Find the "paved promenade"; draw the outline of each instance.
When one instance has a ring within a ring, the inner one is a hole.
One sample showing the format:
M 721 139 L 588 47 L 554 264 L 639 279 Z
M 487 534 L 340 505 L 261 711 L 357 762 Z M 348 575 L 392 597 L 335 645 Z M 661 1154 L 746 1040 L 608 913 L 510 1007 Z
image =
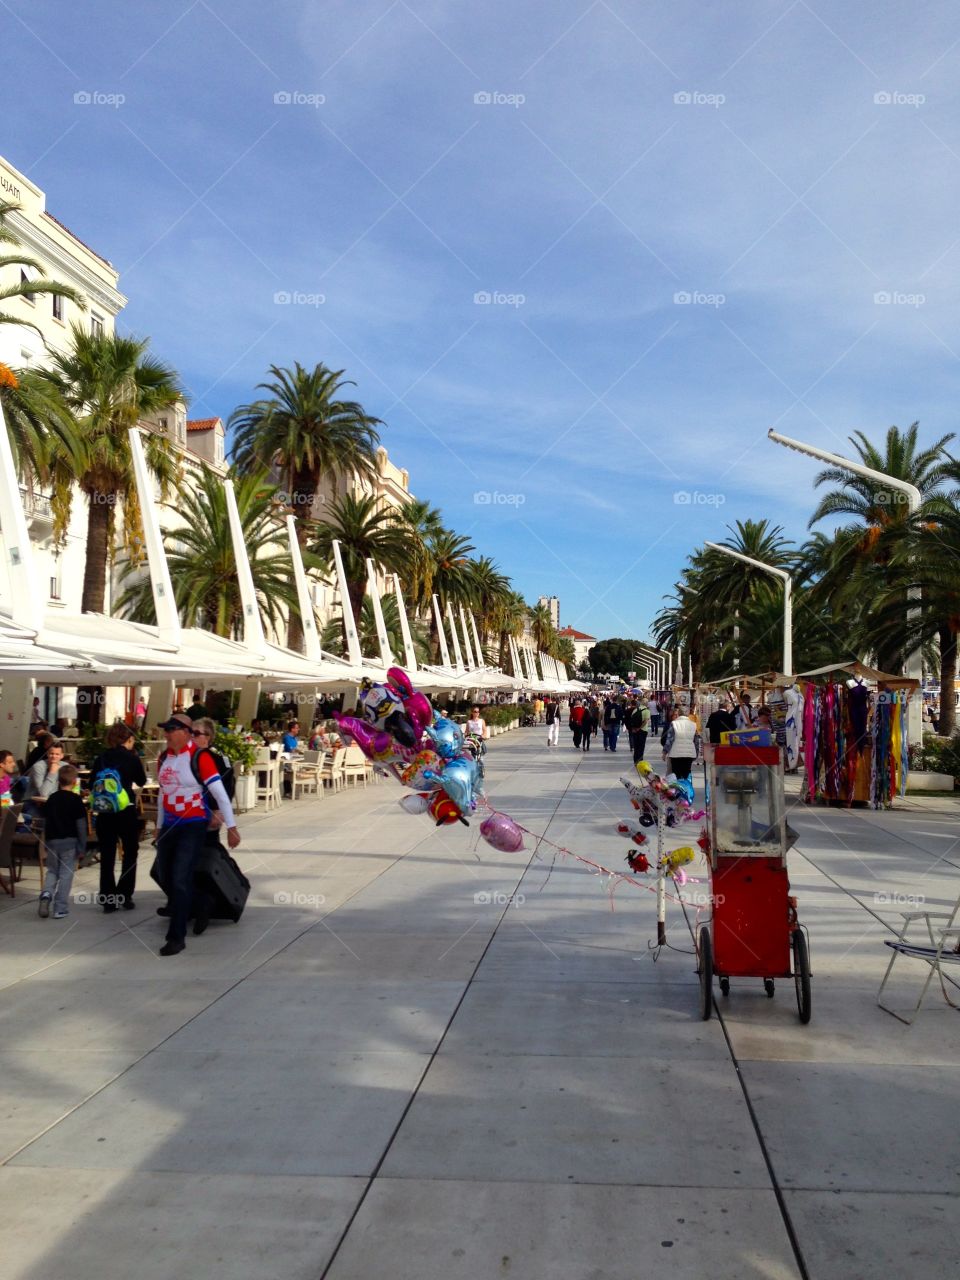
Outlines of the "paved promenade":
M 575 863 L 496 853 L 480 840 L 477 826 L 440 829 L 399 810 L 400 786 L 386 783 L 244 819 L 240 859 L 254 886 L 240 925 L 215 924 L 179 958 L 159 959 L 162 929 L 144 847 L 137 912 L 107 917 L 81 904 L 62 923 L 36 917 L 36 872 L 27 870 L 16 902 L 0 901 L 0 1185 L 6 1280 L 100 1280 L 101 1276 L 268 1280 L 629 1280 L 649 1275 L 715 1280 L 954 1280 L 960 1271 L 959 1020 L 934 991 L 912 1029 L 876 1009 L 875 998 L 903 894 L 951 905 L 960 888 L 957 802 L 932 798 L 892 813 L 795 809 L 791 878 L 812 941 L 814 1021 L 800 1026 L 791 985 L 768 1001 L 758 980 L 735 985 L 718 1021 L 699 1022 L 691 938 L 681 909 L 668 905 L 668 948 L 653 960 L 654 895 L 623 884 L 611 910 L 603 881 Z M 552 841 L 618 868 L 628 847 L 612 829 L 629 811 L 618 776 L 631 768 L 628 752 L 576 754 L 564 729 L 559 749 L 546 750 L 544 729 L 499 736 L 488 754 L 487 789 L 495 805 Z M 905 1006 L 922 976 L 903 961 Z M 90 871 L 79 874 L 75 890 L 96 888 Z

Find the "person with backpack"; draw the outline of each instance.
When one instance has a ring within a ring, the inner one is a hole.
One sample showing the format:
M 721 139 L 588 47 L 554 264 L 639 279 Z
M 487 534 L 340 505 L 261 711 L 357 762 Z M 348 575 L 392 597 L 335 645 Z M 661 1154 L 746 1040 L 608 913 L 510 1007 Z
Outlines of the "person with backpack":
M 131 728 L 121 721 L 109 726 L 106 737 L 106 748 L 94 761 L 91 772 L 90 805 L 100 852 L 99 903 L 108 915 L 120 908 L 133 911 L 139 845 L 140 823 L 133 788 L 146 785 L 146 777 L 142 762 L 135 749 L 136 741 Z M 114 874 L 118 844 L 122 849 L 121 872 L 118 883 Z
M 165 943 L 160 952 L 160 956 L 173 956 L 185 950 L 186 927 L 193 907 L 195 869 L 214 810 L 210 802 L 215 801 L 222 825 L 227 826 L 227 841 L 231 850 L 242 842 L 231 803 L 212 752 L 198 747 L 198 738 L 207 736 L 203 731 L 198 734 L 193 723 L 184 713 L 177 713 L 159 726 L 165 732 L 167 743 L 156 764 L 159 786 L 157 860 L 158 880 L 168 896 L 168 904 L 158 911 L 169 919 Z

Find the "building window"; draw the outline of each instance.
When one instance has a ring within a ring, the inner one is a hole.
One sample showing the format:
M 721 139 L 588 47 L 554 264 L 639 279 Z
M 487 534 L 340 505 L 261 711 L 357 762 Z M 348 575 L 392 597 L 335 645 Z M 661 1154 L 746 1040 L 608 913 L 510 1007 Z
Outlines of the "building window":
M 160 428 L 165 434 L 168 429 L 168 419 L 165 417 L 160 417 L 158 420 Z
M 58 576 L 51 576 L 50 581 L 50 599 L 56 601 L 60 600 L 60 586 Z
M 27 273 L 25 269 L 21 268 L 21 284 L 28 284 L 31 278 Z M 29 303 L 34 304 L 35 300 L 35 294 L 28 292 L 22 295 Z
M 91 336 L 95 339 L 102 339 L 104 334 L 103 319 L 95 314 L 91 314 L 90 325 Z
M 215 459 L 218 464 L 224 463 L 224 439 L 219 433 L 215 433 Z
M 55 320 L 64 321 L 64 304 L 65 300 L 62 296 L 54 294 L 52 297 L 52 313 Z

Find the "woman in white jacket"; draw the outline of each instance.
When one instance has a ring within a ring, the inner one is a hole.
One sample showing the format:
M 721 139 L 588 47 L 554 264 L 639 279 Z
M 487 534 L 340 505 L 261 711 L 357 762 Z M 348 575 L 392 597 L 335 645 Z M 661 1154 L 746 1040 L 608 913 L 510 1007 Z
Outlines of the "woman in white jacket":
M 681 710 L 673 719 L 665 733 L 663 760 L 670 760 L 670 767 L 677 778 L 689 778 L 693 764 L 700 757 L 701 739 L 696 723 L 691 717 Z

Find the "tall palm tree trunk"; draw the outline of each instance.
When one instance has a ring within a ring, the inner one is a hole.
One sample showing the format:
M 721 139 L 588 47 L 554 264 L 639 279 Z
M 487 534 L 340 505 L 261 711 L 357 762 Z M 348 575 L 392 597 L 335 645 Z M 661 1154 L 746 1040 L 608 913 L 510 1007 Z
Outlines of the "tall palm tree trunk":
M 104 613 L 108 556 L 113 527 L 112 511 L 116 495 L 94 491 L 88 494 L 88 526 L 81 612 Z M 101 718 L 100 712 L 105 700 L 104 688 L 97 686 L 85 686 L 77 689 L 77 720 L 81 723 L 97 724 Z
M 117 495 L 95 490 L 88 494 L 88 527 L 84 576 L 81 608 L 82 612 L 104 613 L 108 556 L 113 523 L 112 514 Z
M 944 736 L 952 737 L 956 730 L 956 700 L 955 683 L 957 667 L 958 641 L 958 633 L 949 620 L 943 620 L 939 628 L 940 666 L 940 708 L 939 733 Z

